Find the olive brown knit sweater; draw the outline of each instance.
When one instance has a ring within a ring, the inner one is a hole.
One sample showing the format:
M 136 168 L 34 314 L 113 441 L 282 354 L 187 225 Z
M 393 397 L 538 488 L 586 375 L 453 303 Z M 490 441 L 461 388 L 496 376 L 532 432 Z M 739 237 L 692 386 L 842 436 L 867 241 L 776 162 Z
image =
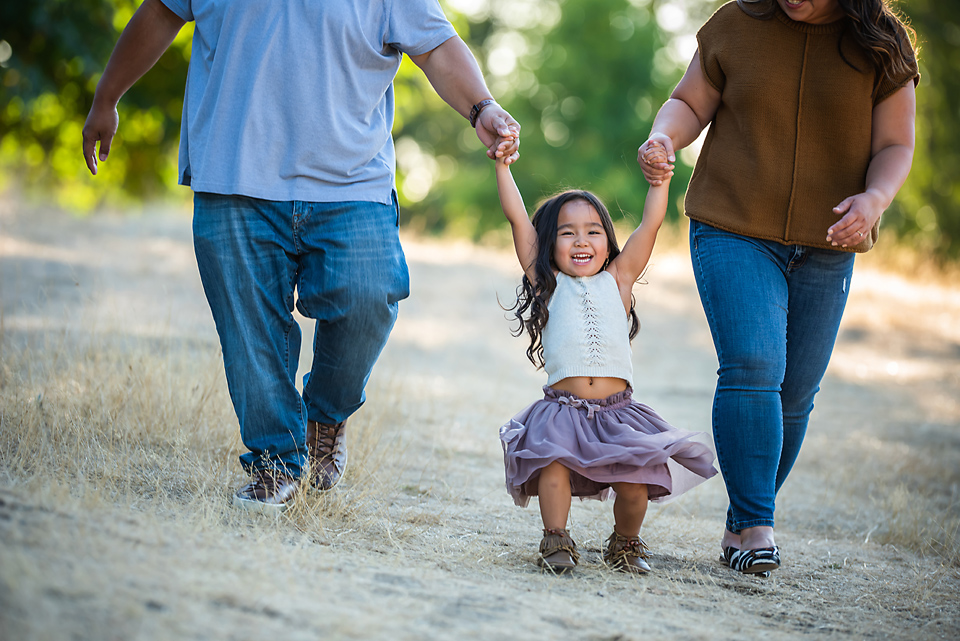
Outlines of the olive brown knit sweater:
M 918 76 L 915 65 L 911 75 L 878 81 L 870 57 L 845 31 L 846 18 L 830 24 L 815 25 L 792 21 L 778 9 L 772 19 L 762 21 L 743 12 L 734 1 L 722 6 L 698 32 L 700 63 L 707 81 L 721 93 L 721 102 L 709 130 L 686 195 L 685 210 L 691 218 L 728 231 L 783 243 L 837 249 L 826 241 L 827 229 L 840 218 L 831 210 L 845 198 L 864 191 L 866 171 L 871 157 L 872 112 L 875 105 Z M 877 239 L 877 226 L 862 242 L 846 251 L 868 251 Z

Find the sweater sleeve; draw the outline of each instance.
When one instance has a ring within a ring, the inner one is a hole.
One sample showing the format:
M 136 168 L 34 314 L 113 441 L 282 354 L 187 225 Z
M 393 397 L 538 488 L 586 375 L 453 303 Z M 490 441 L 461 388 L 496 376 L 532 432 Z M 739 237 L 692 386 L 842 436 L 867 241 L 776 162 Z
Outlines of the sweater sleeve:
M 701 68 L 709 84 L 718 91 L 722 93 L 726 79 L 721 62 L 725 44 L 726 36 L 729 31 L 734 12 L 741 12 L 734 1 L 719 8 L 700 29 L 697 34 L 698 50 Z
M 916 55 L 910 43 L 909 37 L 903 26 L 898 24 L 898 34 L 902 41 L 906 43 L 910 50 L 909 58 L 907 61 L 907 69 L 891 77 L 884 74 L 877 86 L 873 103 L 875 107 L 878 104 L 912 81 L 915 86 L 919 83 L 920 75 Z

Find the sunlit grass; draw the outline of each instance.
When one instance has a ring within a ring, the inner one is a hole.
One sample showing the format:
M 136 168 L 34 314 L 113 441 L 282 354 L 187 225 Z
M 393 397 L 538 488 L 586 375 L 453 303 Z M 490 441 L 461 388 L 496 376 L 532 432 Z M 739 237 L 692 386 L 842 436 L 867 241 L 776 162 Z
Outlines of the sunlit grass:
M 533 635 L 543 620 L 527 616 L 530 610 L 622 630 L 605 612 L 658 607 L 663 615 L 647 626 L 688 625 L 682 621 L 740 624 L 732 612 L 790 613 L 784 631 L 815 602 L 841 605 L 864 621 L 878 612 L 907 612 L 943 620 L 953 609 L 959 559 L 955 435 L 958 413 L 943 377 L 956 376 L 955 356 L 916 347 L 950 343 L 951 328 L 916 318 L 933 343 L 921 343 L 896 316 L 930 306 L 910 289 L 890 288 L 900 306 L 878 297 L 884 281 L 874 269 L 860 270 L 863 287 L 851 302 L 849 321 L 859 340 L 841 339 L 798 465 L 778 501 L 778 538 L 787 559 L 784 569 L 767 583 L 737 576 L 715 562 L 726 494 L 719 476 L 668 506 L 651 506 L 642 534 L 654 551 L 655 574 L 640 581 L 607 571 L 599 552 L 612 527 L 611 504 L 574 501 L 569 524 L 584 553 L 584 563 L 568 581 L 540 574 L 534 564 L 541 525 L 535 504 L 518 510 L 503 490 L 497 426 L 536 396 L 542 379 L 524 359 L 522 341 L 512 338 L 496 300 L 514 291 L 519 274 L 511 248 L 404 238 L 414 290 L 368 389 L 368 402 L 348 423 L 350 462 L 344 482 L 333 493 L 308 492 L 277 519 L 234 509 L 230 494 L 247 480 L 236 460 L 242 449 L 214 333 L 199 290 L 190 290 L 189 235 L 159 234 L 153 229 L 133 253 L 146 256 L 142 264 L 121 255 L 103 266 L 114 280 L 82 271 L 29 310 L 10 302 L 0 313 L 0 535 L 0 604 L 0 638 L 56 638 L 82 620 L 91 638 L 137 638 L 136 622 L 146 622 L 180 638 L 217 638 L 223 612 L 236 613 L 238 630 L 252 619 L 281 635 L 291 629 L 290 616 L 310 630 L 356 638 L 386 638 L 390 624 L 427 634 L 454 624 L 460 632 L 495 623 Z M 708 431 L 714 357 L 690 276 L 683 232 L 670 230 L 637 294 L 645 322 L 634 347 L 638 377 L 654 377 L 643 398 L 683 428 Z M 14 266 L 39 256 L 50 263 L 97 268 L 96 251 L 79 242 L 60 252 L 56 234 L 31 233 L 7 226 L 3 252 Z M 125 283 L 128 273 L 159 290 L 146 264 L 177 288 L 169 319 L 141 299 L 83 291 L 89 282 Z M 7 272 L 5 295 L 25 299 L 40 279 L 28 270 Z M 477 603 L 486 624 L 460 617 Z M 890 337 L 906 342 L 901 354 L 881 345 Z M 67 314 L 45 312 L 63 295 Z M 922 386 L 926 395 L 912 402 L 905 394 Z M 937 313 L 957 314 L 938 297 Z M 885 366 L 893 359 L 902 365 L 894 377 Z M 104 314 L 103 301 L 126 308 Z M 79 286 L 83 299 L 68 298 Z

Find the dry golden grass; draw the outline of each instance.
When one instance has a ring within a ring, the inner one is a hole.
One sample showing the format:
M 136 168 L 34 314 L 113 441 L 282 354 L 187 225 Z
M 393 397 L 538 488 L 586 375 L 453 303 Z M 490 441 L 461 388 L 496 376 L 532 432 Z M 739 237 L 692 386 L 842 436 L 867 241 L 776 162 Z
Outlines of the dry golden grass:
M 373 639 L 518 638 L 631 639 L 956 638 L 960 633 L 960 335 L 960 291 L 939 280 L 915 280 L 860 266 L 845 325 L 800 460 L 778 503 L 778 538 L 786 566 L 767 581 L 738 576 L 715 562 L 725 502 L 720 478 L 649 512 L 643 535 L 653 549 L 654 575 L 640 578 L 611 573 L 600 562 L 600 548 L 612 525 L 609 504 L 574 502 L 570 526 L 585 555 L 573 577 L 544 576 L 533 566 L 540 527 L 536 508 L 517 509 L 503 490 L 497 426 L 536 397 L 542 378 L 526 361 L 495 300 L 509 300 L 518 275 L 508 251 L 407 239 L 414 290 L 368 389 L 368 403 L 349 423 L 350 463 L 344 483 L 330 494 L 310 492 L 278 519 L 233 510 L 229 496 L 244 480 L 236 459 L 242 448 L 225 384 L 215 335 L 189 257 L 189 220 L 168 216 L 140 220 L 98 218 L 81 224 L 51 213 L 29 218 L 0 214 L 0 639 Z M 637 295 L 643 329 L 634 346 L 639 394 L 679 427 L 707 430 L 716 361 L 678 236 L 658 253 Z

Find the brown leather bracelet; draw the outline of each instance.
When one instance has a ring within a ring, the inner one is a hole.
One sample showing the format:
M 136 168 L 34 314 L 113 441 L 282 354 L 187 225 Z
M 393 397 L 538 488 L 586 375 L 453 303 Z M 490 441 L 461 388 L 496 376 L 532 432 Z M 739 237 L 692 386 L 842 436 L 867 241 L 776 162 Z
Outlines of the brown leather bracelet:
M 472 127 L 476 129 L 476 124 L 480 114 L 484 108 L 491 104 L 496 104 L 495 99 L 485 99 L 472 106 L 469 116 L 469 121 Z

